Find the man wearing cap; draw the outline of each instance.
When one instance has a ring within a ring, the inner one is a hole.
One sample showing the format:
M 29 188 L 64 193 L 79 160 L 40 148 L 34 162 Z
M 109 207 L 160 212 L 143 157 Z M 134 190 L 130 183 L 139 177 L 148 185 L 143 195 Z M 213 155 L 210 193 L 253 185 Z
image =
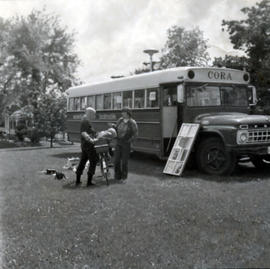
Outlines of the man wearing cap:
M 123 108 L 122 111 L 122 116 L 117 122 L 115 127 L 117 132 L 117 141 L 115 150 L 114 165 L 115 179 L 119 180 L 123 179 L 123 180 L 127 179 L 128 173 L 128 162 L 131 142 L 137 137 L 138 133 L 138 128 L 135 120 L 132 118 L 131 111 L 129 108 Z
M 80 132 L 81 134 L 81 151 L 82 149 L 80 161 L 76 171 L 76 186 L 80 185 L 81 183 L 81 176 L 85 167 L 87 160 L 89 160 L 90 164 L 89 163 L 88 175 L 87 186 L 95 185 L 92 182 L 93 175 L 95 174 L 95 171 L 98 160 L 98 157 L 96 152 L 94 148 L 94 144 L 96 133 L 92 127 L 91 122 L 91 121 L 95 119 L 96 115 L 96 110 L 90 107 L 89 107 L 87 108 L 86 109 L 85 114 L 81 122 Z

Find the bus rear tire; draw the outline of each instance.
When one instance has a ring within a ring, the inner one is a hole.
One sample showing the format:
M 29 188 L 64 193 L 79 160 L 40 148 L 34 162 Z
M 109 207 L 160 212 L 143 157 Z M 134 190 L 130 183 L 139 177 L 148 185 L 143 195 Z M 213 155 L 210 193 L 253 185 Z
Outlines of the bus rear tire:
M 217 175 L 230 175 L 234 171 L 236 164 L 236 156 L 232 153 L 226 151 L 223 143 L 220 138 L 213 137 L 204 140 L 200 142 L 197 152 L 197 156 L 196 156 L 198 168 L 203 172 L 208 174 Z

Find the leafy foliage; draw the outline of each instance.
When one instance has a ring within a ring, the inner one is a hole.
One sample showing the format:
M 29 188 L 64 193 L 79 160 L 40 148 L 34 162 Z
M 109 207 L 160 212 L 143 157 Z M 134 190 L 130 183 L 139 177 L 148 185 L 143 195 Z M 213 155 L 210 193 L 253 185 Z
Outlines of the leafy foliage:
M 160 60 L 160 65 L 162 69 L 173 67 L 186 66 L 202 66 L 207 64 L 210 59 L 207 50 L 207 40 L 204 39 L 202 31 L 197 28 L 190 30 L 185 30 L 184 28 L 176 26 L 172 26 L 168 31 L 168 38 L 164 48 L 163 47 L 162 54 L 163 54 Z
M 64 131 L 65 127 L 64 123 L 66 119 L 66 100 L 65 95 L 56 91 L 52 91 L 40 96 L 38 102 L 37 106 L 35 110 L 36 115 L 35 130 L 39 130 L 40 136 L 45 136 L 51 138 L 51 148 L 53 144 L 53 139 L 55 135 L 60 131 Z
M 19 70 L 14 62 L 14 57 L 11 55 L 9 55 L 7 50 L 9 41 L 9 33 L 11 30 L 11 25 L 9 21 L 5 21 L 0 18 L 0 117 L 7 104 L 14 107 L 18 108 L 19 107 L 16 103 L 15 98 L 18 94 L 19 74 Z
M 240 57 L 238 56 L 225 55 L 225 57 L 224 58 L 220 57 L 215 57 L 213 63 L 214 66 L 223 67 L 229 68 L 242 70 L 248 66 L 248 58 L 247 58 L 243 56 Z
M 74 33 L 68 33 L 66 28 L 62 27 L 57 16 L 47 14 L 45 10 L 40 11 L 33 11 L 26 17 L 16 17 L 6 21 L 0 18 L 0 86 L 1 108 L 0 113 L 3 113 L 3 109 L 7 106 L 22 107 L 29 105 L 33 108 L 34 122 L 35 127 L 43 129 L 41 123 L 44 118 L 43 113 L 45 113 L 47 122 L 48 118 L 53 121 L 54 116 L 58 117 L 60 113 L 65 112 L 62 108 L 63 97 L 62 92 L 72 85 L 78 83 L 74 75 L 79 62 L 77 55 L 73 53 L 74 37 Z M 51 127 L 50 134 L 55 133 L 56 128 L 60 123 L 57 118 L 55 121 L 59 123 L 50 125 L 46 123 L 47 129 Z M 51 104 L 46 106 L 48 99 Z M 38 110 L 42 108 L 42 113 Z M 64 116 L 60 118 L 64 121 Z M 44 102 L 41 106 L 40 102 Z M 57 109 L 58 113 L 54 113 Z
M 162 55 L 159 60 L 160 61 L 154 62 L 153 60 L 153 69 L 156 70 L 165 69 L 174 67 L 185 66 L 203 66 L 207 65 L 210 59 L 209 55 L 207 51 L 207 40 L 205 40 L 203 36 L 203 32 L 198 28 L 191 30 L 185 30 L 184 28 L 177 26 L 173 26 L 167 30 L 168 35 L 167 40 L 164 47 L 161 51 Z M 139 74 L 143 73 L 150 72 L 150 68 L 139 68 L 134 70 L 134 74 Z M 158 66 L 154 67 L 155 62 Z
M 24 121 L 19 121 L 18 125 L 16 126 L 16 130 L 15 130 L 17 138 L 18 138 L 18 140 L 22 142 L 27 132 L 27 129 Z
M 134 73 L 135 75 L 145 73 L 150 72 L 150 69 L 144 68 L 139 68 L 135 69 Z
M 246 15 L 246 18 L 242 20 L 233 20 L 229 21 L 223 20 L 222 25 L 225 29 L 226 28 L 230 35 L 230 39 L 233 44 L 235 49 L 240 49 L 245 51 L 248 57 L 249 61 L 249 71 L 252 73 L 253 81 L 256 85 L 256 86 L 264 88 L 269 87 L 270 81 L 269 79 L 270 75 L 270 6 L 270 0 L 264 0 L 251 7 L 246 7 L 240 10 Z

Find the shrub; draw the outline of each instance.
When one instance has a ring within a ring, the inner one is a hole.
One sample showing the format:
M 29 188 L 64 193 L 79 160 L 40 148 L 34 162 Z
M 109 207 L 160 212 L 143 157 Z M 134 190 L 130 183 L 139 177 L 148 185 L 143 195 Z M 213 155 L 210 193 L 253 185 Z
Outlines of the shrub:
M 27 129 L 25 123 L 23 121 L 19 121 L 18 125 L 16 126 L 15 133 L 19 141 L 22 141 L 20 142 L 24 141 L 24 137 L 27 133 Z
M 32 143 L 35 143 L 33 144 L 39 143 L 41 135 L 40 134 L 36 128 L 34 127 L 29 127 L 27 133 L 28 133 L 27 135 L 29 139 L 30 139 Z

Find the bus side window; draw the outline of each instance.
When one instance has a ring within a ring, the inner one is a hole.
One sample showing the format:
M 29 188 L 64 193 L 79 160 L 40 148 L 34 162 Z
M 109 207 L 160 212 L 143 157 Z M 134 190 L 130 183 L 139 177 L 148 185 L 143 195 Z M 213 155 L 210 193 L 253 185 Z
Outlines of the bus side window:
M 113 109 L 118 110 L 116 109 L 121 109 L 122 107 L 122 96 L 121 92 L 117 92 L 119 93 L 113 93 Z
M 135 90 L 134 97 L 134 108 L 144 108 L 145 106 L 145 90 Z
M 112 104 L 111 93 L 106 93 L 108 94 L 104 94 L 104 109 L 110 109 L 112 108 Z
M 87 97 L 81 97 L 80 102 L 80 110 L 85 110 L 87 105 Z
M 80 109 L 80 99 L 81 98 L 78 97 L 74 98 L 74 109 L 75 111 L 79 111 Z
M 68 110 L 71 111 L 75 110 L 74 109 L 74 98 L 69 98 L 69 106 Z
M 125 91 L 127 92 L 123 92 L 123 107 L 127 107 L 132 108 L 132 91 Z
M 87 99 L 87 107 L 91 107 L 95 109 L 95 96 L 88 96 Z
M 150 108 L 157 107 L 159 106 L 159 95 L 158 88 L 154 88 L 150 89 L 147 89 L 147 107 L 152 107 Z
M 97 95 L 96 98 L 96 109 L 98 110 L 102 110 L 104 106 L 103 107 L 104 103 L 103 95 Z
M 164 88 L 163 93 L 163 105 L 166 106 L 175 106 L 177 103 L 177 90 L 176 86 L 172 86 L 174 87 L 168 87 Z

